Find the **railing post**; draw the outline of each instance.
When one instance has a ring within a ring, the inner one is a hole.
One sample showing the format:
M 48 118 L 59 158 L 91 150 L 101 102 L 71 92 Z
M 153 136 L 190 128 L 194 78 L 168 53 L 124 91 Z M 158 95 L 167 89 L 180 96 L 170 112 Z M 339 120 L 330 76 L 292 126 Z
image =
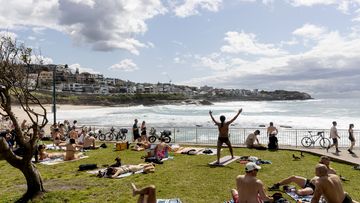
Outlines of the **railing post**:
M 296 148 L 299 146 L 297 145 L 298 139 L 298 131 L 297 129 L 295 134 L 296 136 Z
M 175 143 L 176 139 L 176 131 L 175 127 L 173 131 L 174 133 L 174 138 L 173 142 Z
M 195 127 L 196 133 L 196 144 L 198 144 L 198 136 L 197 129 L 198 127 L 197 126 Z

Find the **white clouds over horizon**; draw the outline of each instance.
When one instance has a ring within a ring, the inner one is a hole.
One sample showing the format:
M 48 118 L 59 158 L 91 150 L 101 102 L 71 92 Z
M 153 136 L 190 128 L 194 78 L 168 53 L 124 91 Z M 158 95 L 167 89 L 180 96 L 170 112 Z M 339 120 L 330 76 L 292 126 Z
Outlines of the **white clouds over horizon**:
M 174 9 L 175 15 L 182 18 L 194 15 L 198 15 L 200 13 L 199 9 L 207 10 L 213 12 L 217 12 L 222 3 L 222 0 L 184 0 L 184 3 L 182 4 L 177 5 Z
M 123 60 L 118 63 L 113 65 L 109 68 L 110 70 L 121 71 L 128 72 L 132 72 L 139 69 L 135 63 L 130 59 L 125 59 Z

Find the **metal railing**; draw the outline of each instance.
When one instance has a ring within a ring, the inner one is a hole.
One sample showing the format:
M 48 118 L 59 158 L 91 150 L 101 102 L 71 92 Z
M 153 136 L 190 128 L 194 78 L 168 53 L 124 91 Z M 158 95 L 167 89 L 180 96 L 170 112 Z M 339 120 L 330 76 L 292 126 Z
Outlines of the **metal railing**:
M 205 144 L 214 145 L 217 143 L 218 135 L 218 129 L 215 127 L 154 127 L 160 135 L 160 131 L 167 130 L 171 130 L 172 134 L 171 133 L 172 142 L 180 143 L 199 144 Z M 279 129 L 279 133 L 277 135 L 279 145 L 285 145 L 289 146 L 302 147 L 301 140 L 304 137 L 309 135 L 308 131 L 312 131 L 313 136 L 317 134 L 317 132 L 324 131 L 324 137 L 329 139 L 332 144 L 332 141 L 329 137 L 330 129 Z M 267 145 L 268 141 L 268 138 L 266 134 L 266 128 L 242 128 L 230 127 L 229 132 L 230 136 L 230 140 L 233 145 L 240 145 L 244 144 L 247 136 L 252 133 L 256 130 L 260 130 L 260 135 L 257 136 L 261 144 Z M 348 129 L 338 129 L 338 133 L 341 139 L 338 139 L 339 147 L 350 147 L 350 141 L 348 138 Z M 354 147 L 359 148 L 360 144 L 360 131 L 354 131 L 354 135 L 356 142 Z M 116 127 L 117 130 L 121 128 L 127 128 L 129 132 L 127 135 L 127 140 L 132 141 L 132 129 L 125 127 Z M 103 129 L 103 132 L 107 132 L 112 126 L 91 126 L 97 129 Z M 314 146 L 319 148 L 319 140 L 317 140 Z

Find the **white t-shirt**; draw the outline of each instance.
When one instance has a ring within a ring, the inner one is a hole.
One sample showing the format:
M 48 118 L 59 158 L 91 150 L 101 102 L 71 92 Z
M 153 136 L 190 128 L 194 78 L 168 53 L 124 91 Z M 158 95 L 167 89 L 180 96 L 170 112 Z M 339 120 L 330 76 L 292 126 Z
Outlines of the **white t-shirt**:
M 332 126 L 330 130 L 330 138 L 337 138 L 337 137 L 338 133 L 337 135 L 337 130 L 336 126 Z

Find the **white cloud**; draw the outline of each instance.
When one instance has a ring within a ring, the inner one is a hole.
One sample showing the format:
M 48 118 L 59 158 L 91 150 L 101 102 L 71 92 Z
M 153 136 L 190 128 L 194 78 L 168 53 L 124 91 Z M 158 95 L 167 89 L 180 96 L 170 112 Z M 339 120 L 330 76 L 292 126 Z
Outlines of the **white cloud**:
M 114 70 L 129 72 L 134 72 L 132 71 L 138 70 L 138 68 L 136 64 L 130 59 L 125 59 L 121 61 L 117 64 L 112 65 L 109 69 Z
M 0 0 L 0 5 L 7 5 L 0 7 L 0 29 L 32 28 L 35 31 L 45 28 L 58 30 L 68 35 L 76 44 L 90 43 L 95 50 L 108 51 L 115 49 L 124 49 L 129 51 L 134 54 L 139 54 L 139 48 L 149 47 L 135 38 L 137 35 L 145 33 L 147 29 L 146 21 L 158 15 L 164 14 L 168 11 L 162 4 L 160 0 L 151 0 L 144 2 L 140 0 L 49 0 L 45 1 L 29 0 Z
M 32 55 L 31 58 L 31 63 L 40 64 L 45 64 L 43 65 L 49 64 L 53 64 L 53 59 L 51 59 L 51 58 L 39 55 Z
M 327 31 L 327 29 L 323 27 L 318 26 L 311 24 L 306 24 L 299 28 L 294 31 L 293 30 L 293 34 L 299 36 L 309 39 L 318 39 L 322 37 Z
M 241 32 L 242 33 L 236 32 L 227 32 L 225 37 L 224 39 L 228 44 L 221 47 L 221 51 L 227 53 L 237 54 L 240 53 L 256 55 L 275 56 L 279 55 L 283 55 L 287 53 L 286 51 L 279 49 L 281 48 L 276 48 L 274 44 L 269 44 L 259 43 L 256 38 L 256 35 L 251 33 L 247 33 Z
M 85 72 L 91 73 L 94 74 L 99 74 L 99 72 L 94 70 L 94 69 L 86 67 L 81 66 L 80 64 L 76 63 L 77 64 L 72 64 L 68 66 L 70 70 L 71 68 L 72 72 L 74 72 L 78 69 L 80 73 Z
M 350 7 L 356 7 L 360 5 L 360 1 L 358 0 L 287 0 L 291 3 L 290 4 L 296 7 L 303 6 L 307 6 L 309 7 L 319 5 L 331 6 L 332 5 L 336 6 L 338 10 L 342 11 L 344 13 L 348 13 L 350 9 Z
M 221 6 L 222 0 L 184 0 L 184 3 L 181 5 L 176 6 L 174 9 L 176 16 L 181 17 L 186 17 L 199 14 L 199 9 L 202 9 L 207 10 L 212 12 L 216 12 L 218 11 L 220 6 Z

